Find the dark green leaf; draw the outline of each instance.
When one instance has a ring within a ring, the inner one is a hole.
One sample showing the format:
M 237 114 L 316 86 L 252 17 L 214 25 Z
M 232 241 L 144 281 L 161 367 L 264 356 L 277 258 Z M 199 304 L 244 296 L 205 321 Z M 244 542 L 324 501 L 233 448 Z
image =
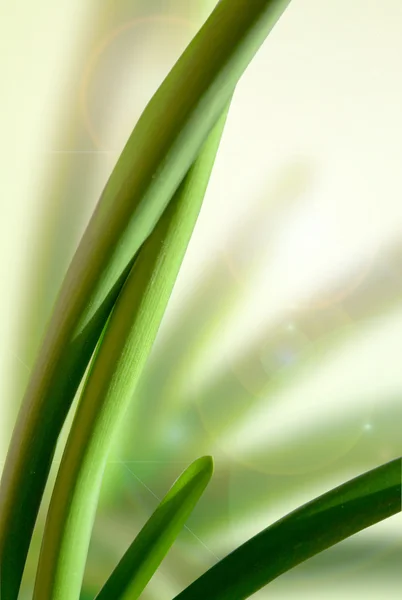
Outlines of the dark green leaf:
M 302 562 L 358 532 L 401 511 L 401 459 L 397 459 L 364 474 L 334 489 L 296 510 L 252 538 L 218 563 L 177 596 L 175 600 L 244 600 L 274 579 Z

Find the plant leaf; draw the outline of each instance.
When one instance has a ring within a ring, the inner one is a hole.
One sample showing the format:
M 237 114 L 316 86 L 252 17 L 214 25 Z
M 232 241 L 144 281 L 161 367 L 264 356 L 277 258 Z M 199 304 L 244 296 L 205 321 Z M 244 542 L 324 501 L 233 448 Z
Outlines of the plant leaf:
M 196 221 L 208 183 L 226 119 L 227 109 L 210 135 L 202 151 L 151 235 L 141 249 L 109 319 L 89 372 L 66 445 L 50 502 L 42 545 L 34 593 L 34 600 L 78 600 L 80 592 L 93 522 L 106 461 L 115 435 L 121 424 L 154 341 Z
M 202 457 L 191 464 L 189 468 L 180 476 L 133 542 L 123 557 L 99 594 L 96 600 L 137 600 L 176 538 L 209 482 L 213 472 L 213 462 L 211 457 Z
M 149 235 L 197 156 L 208 135 L 220 117 L 245 69 L 288 4 L 290 0 L 222 0 L 183 54 L 148 105 L 130 137 L 102 194 L 101 198 L 67 273 L 19 414 L 4 469 L 0 492 L 0 590 L 3 600 L 16 600 L 33 529 L 48 476 L 58 437 L 76 392 L 107 319 L 133 263 L 135 254 Z
M 236 549 L 204 574 L 177 596 L 175 600 L 241 600 L 248 597 L 282 574 L 304 561 L 363 529 L 372 525 L 401 511 L 401 475 L 402 459 L 397 459 L 364 474 L 338 487 L 303 506 L 272 525 Z

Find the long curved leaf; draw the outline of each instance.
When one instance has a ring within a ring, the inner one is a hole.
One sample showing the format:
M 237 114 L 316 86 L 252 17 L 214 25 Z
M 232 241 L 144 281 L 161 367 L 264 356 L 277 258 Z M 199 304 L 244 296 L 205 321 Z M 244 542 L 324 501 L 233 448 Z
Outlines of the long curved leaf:
M 80 592 L 92 527 L 105 466 L 109 451 L 133 395 L 134 390 L 153 344 L 178 273 L 202 203 L 219 145 L 226 117 L 226 110 L 212 131 L 202 151 L 151 235 L 142 248 L 112 312 L 92 363 L 65 448 L 50 503 L 42 545 L 34 593 L 34 600 L 78 600 Z
M 241 600 L 248 597 L 282 574 L 304 561 L 363 529 L 368 527 L 401 511 L 401 477 L 402 459 L 397 459 L 364 474 L 334 489 L 296 510 L 252 538 L 218 563 L 177 596 L 176 600 Z
M 221 115 L 241 75 L 290 0 L 222 0 L 174 67 L 148 105 L 129 139 L 103 192 L 101 199 L 78 248 L 63 285 L 19 414 L 5 465 L 0 491 L 0 592 L 3 600 L 16 600 L 31 537 L 59 434 L 79 384 L 107 319 L 133 263 L 134 256 L 152 230 L 198 154 L 209 133 Z
M 188 469 L 180 476 L 147 522 L 125 554 L 99 594 L 96 600 L 135 600 L 139 597 L 179 533 L 210 480 L 213 469 L 213 462 L 211 457 L 203 457 L 192 463 Z

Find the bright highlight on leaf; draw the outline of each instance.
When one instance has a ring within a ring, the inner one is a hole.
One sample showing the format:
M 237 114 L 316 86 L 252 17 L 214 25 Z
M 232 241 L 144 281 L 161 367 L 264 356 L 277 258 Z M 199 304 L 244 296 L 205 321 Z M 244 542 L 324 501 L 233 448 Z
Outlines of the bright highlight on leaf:
M 249 540 L 218 563 L 177 596 L 175 600 L 242 600 L 247 598 L 277 577 L 304 561 L 352 535 L 401 511 L 402 491 L 402 459 L 397 459 L 364 474 L 342 485 L 299 508 Z
M 211 457 L 204 457 L 195 461 L 177 480 L 143 528 L 127 551 L 98 596 L 96 600 L 137 600 L 176 538 L 206 487 L 212 475 L 213 462 Z

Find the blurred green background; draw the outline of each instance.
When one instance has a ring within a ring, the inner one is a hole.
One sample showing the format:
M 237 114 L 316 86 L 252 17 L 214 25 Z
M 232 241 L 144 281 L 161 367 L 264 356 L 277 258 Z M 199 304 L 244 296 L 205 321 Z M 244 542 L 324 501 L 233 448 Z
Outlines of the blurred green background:
M 291 509 L 359 473 L 402 454 L 401 354 L 402 348 L 402 216 L 400 167 L 402 131 L 400 58 L 402 51 L 402 4 L 398 1 L 294 0 L 238 86 L 207 197 L 156 344 L 108 466 L 88 561 L 83 598 L 93 598 L 130 542 L 179 473 L 198 455 L 211 453 L 217 462 L 213 482 L 142 598 L 168 600 L 231 549 Z M 1 5 L 1 175 L 1 399 L 0 460 L 4 459 L 14 420 L 42 334 L 65 270 L 108 176 L 132 128 L 151 95 L 214 6 L 214 0 L 71 0 L 67 3 L 22 1 Z M 257 598 L 399 598 L 402 581 L 400 515 L 360 534 L 276 580 Z M 30 598 L 43 520 L 41 515 L 20 598 Z

